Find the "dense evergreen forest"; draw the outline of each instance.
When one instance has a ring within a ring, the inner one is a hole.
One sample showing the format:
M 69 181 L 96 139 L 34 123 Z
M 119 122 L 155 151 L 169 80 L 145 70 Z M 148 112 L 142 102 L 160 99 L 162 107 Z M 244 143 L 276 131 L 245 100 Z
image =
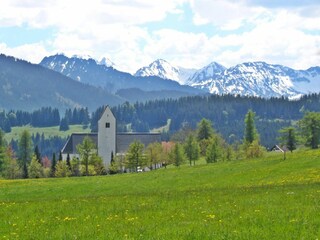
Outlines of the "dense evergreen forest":
M 34 111 L 30 113 L 25 111 L 18 110 L 16 111 L 12 110 L 7 112 L 4 111 L 0 112 L 0 128 L 5 132 L 10 132 L 12 127 L 17 127 L 29 125 L 33 127 L 44 127 L 61 126 L 61 123 L 72 124 L 79 124 L 88 125 L 89 121 L 89 114 L 87 108 L 80 108 L 68 109 L 66 110 L 63 118 L 61 118 L 58 109 L 49 107 Z M 51 158 L 53 153 L 59 153 L 66 141 L 66 138 L 56 137 L 45 138 L 44 134 L 37 133 L 36 135 L 32 135 L 33 146 L 39 148 L 42 156 L 47 156 Z M 19 151 L 18 150 L 18 141 L 13 139 L 9 142 L 15 152 Z
M 117 119 L 118 131 L 147 131 L 161 127 L 167 124 L 169 118 L 171 121 L 169 134 L 164 134 L 164 137 L 168 139 L 170 135 L 182 128 L 196 128 L 196 124 L 204 117 L 212 121 L 217 132 L 221 134 L 225 140 L 232 143 L 243 139 L 244 120 L 245 115 L 251 108 L 256 114 L 256 123 L 258 131 L 260 135 L 261 142 L 264 146 L 269 147 L 277 143 L 278 131 L 282 128 L 293 124 L 298 120 L 302 118 L 305 112 L 310 111 L 320 111 L 320 94 L 311 94 L 304 96 L 299 100 L 291 101 L 285 98 L 272 98 L 268 99 L 253 97 L 249 97 L 233 96 L 229 95 L 221 96 L 214 95 L 185 97 L 178 99 L 158 100 L 141 103 L 129 104 L 128 102 L 111 109 Z M 92 114 L 91 123 L 92 132 L 97 130 L 97 122 L 104 107 L 101 107 Z
M 61 118 L 58 108 L 44 107 L 40 109 L 32 112 L 29 112 L 18 110 L 17 111 L 11 110 L 7 112 L 4 111 L 0 112 L 0 128 L 5 132 L 10 132 L 12 127 L 30 125 L 34 127 L 45 127 L 58 126 L 61 122 Z M 83 124 L 85 125 L 89 123 L 89 114 L 87 108 L 76 108 L 72 109 L 66 109 L 64 118 L 68 124 Z
M 117 126 L 118 132 L 126 132 L 131 131 L 140 132 L 144 132 L 163 127 L 170 123 L 169 132 L 163 132 L 163 140 L 169 140 L 174 133 L 181 129 L 195 129 L 197 124 L 201 119 L 206 118 L 213 122 L 213 126 L 216 131 L 221 134 L 228 143 L 232 143 L 243 140 L 244 122 L 245 115 L 251 108 L 256 114 L 256 123 L 257 129 L 260 135 L 261 144 L 267 147 L 271 147 L 278 142 L 279 132 L 281 128 L 293 125 L 308 111 L 315 111 L 320 112 L 320 94 L 312 94 L 301 97 L 303 98 L 293 101 L 283 98 L 274 98 L 268 99 L 253 97 L 229 96 L 231 95 L 221 96 L 214 95 L 185 97 L 178 99 L 157 100 L 140 103 L 131 104 L 127 102 L 121 105 L 111 108 L 117 120 Z M 71 109 L 66 110 L 63 117 L 57 109 L 49 107 L 40 109 L 32 112 L 27 112 L 18 110 L 4 111 L 0 111 L 0 128 L 5 132 L 10 132 L 12 127 L 29 125 L 35 127 L 47 127 L 61 125 L 77 124 L 90 125 L 92 133 L 97 131 L 97 123 L 102 113 L 104 107 L 102 106 L 90 115 L 87 108 Z M 46 139 L 43 135 L 39 134 L 32 136 L 33 145 L 40 148 L 42 155 L 51 157 L 53 152 L 58 153 L 66 140 L 58 137 Z M 13 140 L 10 142 L 15 150 L 17 147 L 17 142 Z

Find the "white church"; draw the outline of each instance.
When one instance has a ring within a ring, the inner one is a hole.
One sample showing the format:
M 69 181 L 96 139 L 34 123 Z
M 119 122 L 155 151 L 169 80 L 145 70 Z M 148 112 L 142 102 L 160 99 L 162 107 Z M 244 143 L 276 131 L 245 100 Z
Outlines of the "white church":
M 90 137 L 97 147 L 98 155 L 102 158 L 105 165 L 107 168 L 110 164 L 111 160 L 111 155 L 125 154 L 129 147 L 131 143 L 135 141 L 135 140 L 139 141 L 145 145 L 145 147 L 154 142 L 161 142 L 161 137 L 160 133 L 117 133 L 116 120 L 109 106 L 106 106 L 104 111 L 98 122 L 98 133 L 73 133 L 68 139 L 62 150 L 62 155 L 64 161 L 69 154 L 70 158 L 79 157 L 76 147 L 79 144 L 81 144 L 86 136 Z

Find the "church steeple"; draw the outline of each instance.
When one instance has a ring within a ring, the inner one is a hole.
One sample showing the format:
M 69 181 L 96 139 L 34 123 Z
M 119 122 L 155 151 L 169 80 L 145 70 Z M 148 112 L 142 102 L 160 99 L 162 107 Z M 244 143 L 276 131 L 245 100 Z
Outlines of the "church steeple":
M 107 106 L 98 122 L 98 152 L 99 156 L 103 159 L 105 165 L 109 167 L 111 160 L 111 155 L 116 152 L 116 120 L 108 105 Z

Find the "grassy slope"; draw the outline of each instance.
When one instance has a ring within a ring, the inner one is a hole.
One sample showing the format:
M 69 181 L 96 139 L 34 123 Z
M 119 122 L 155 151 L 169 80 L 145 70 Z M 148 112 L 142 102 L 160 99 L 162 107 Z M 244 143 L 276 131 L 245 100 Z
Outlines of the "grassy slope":
M 163 169 L 146 173 L 82 178 L 0 181 L 0 239 L 149 239 L 316 239 L 320 237 L 320 151 L 305 151 L 288 155 L 287 160 L 283 161 L 281 155 L 275 153 L 269 154 L 263 159 L 201 165 L 194 167 L 183 166 L 179 168 Z
M 55 136 L 57 136 L 65 138 L 73 133 L 78 132 L 90 132 L 90 128 L 83 129 L 83 125 L 69 125 L 70 129 L 67 131 L 59 131 L 59 126 L 49 127 L 40 128 L 28 126 L 18 127 L 13 127 L 11 132 L 5 134 L 5 138 L 7 141 L 11 141 L 11 139 L 15 139 L 15 140 L 19 139 L 21 134 L 23 130 L 29 130 L 30 134 L 32 135 L 32 134 L 36 135 L 36 132 L 40 134 L 44 133 L 45 137 L 47 138 Z

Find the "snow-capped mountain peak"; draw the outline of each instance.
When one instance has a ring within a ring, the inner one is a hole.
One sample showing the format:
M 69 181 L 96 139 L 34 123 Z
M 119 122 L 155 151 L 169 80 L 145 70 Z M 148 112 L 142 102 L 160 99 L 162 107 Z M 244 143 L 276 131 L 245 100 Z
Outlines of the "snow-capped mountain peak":
M 292 98 L 302 95 L 301 93 L 293 88 L 293 80 L 288 73 L 290 72 L 294 72 L 295 70 L 279 65 L 273 65 L 262 62 L 246 62 L 227 69 L 216 64 L 212 64 L 212 63 L 196 72 L 188 81 L 188 84 L 194 87 L 207 90 L 211 93 L 220 94 L 233 94 L 269 97 L 279 97 L 284 96 Z
M 115 68 L 115 66 L 116 66 L 114 62 L 112 62 L 109 58 L 103 57 L 98 61 L 97 62 L 96 60 L 97 64 L 102 65 L 104 65 L 108 67 L 112 67 Z
M 180 83 L 180 84 L 184 84 L 186 80 L 186 79 L 190 78 L 188 77 L 193 74 L 195 70 L 193 69 L 187 69 L 174 66 L 165 60 L 163 59 L 158 59 L 153 62 L 147 66 L 141 68 L 133 75 L 138 76 L 157 76 L 166 79 L 174 80 Z
M 166 61 L 162 59 L 157 59 L 157 60 L 148 65 L 148 66 L 140 68 L 135 74 L 135 76 L 157 76 L 162 78 L 167 79 L 178 81 L 179 81 L 179 70 L 178 68 L 173 66 L 169 63 Z
M 188 79 L 187 84 L 191 84 L 195 82 L 200 82 L 207 79 L 214 78 L 218 75 L 220 75 L 224 70 L 225 72 L 226 68 L 220 64 L 216 62 L 213 62 L 208 65 L 197 71 Z
M 90 55 L 86 54 L 80 55 L 82 54 L 76 54 L 71 57 L 74 58 L 86 60 L 93 59 Z

